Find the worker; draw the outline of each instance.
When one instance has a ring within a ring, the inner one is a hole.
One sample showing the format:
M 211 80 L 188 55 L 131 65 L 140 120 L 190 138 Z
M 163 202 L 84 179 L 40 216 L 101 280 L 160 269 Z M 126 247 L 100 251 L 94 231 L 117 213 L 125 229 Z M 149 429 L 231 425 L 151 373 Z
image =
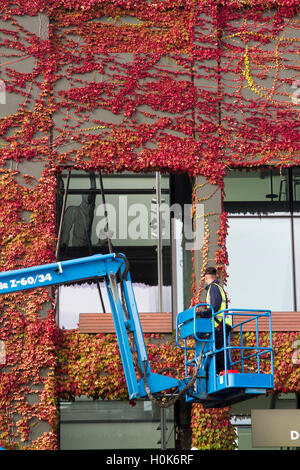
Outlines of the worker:
M 207 267 L 205 271 L 205 279 L 207 295 L 206 296 L 206 303 L 210 305 L 213 309 L 213 312 L 216 313 L 215 318 L 215 348 L 218 350 L 226 346 L 228 337 L 231 330 L 231 316 L 225 314 L 225 340 L 224 342 L 223 319 L 223 313 L 217 314 L 220 312 L 228 308 L 228 303 L 226 294 L 223 288 L 220 284 L 217 278 L 216 267 Z M 224 350 L 216 354 L 216 373 L 218 374 L 225 369 Z M 211 317 L 212 313 L 212 309 L 207 306 L 206 311 L 200 312 L 200 316 L 206 318 Z

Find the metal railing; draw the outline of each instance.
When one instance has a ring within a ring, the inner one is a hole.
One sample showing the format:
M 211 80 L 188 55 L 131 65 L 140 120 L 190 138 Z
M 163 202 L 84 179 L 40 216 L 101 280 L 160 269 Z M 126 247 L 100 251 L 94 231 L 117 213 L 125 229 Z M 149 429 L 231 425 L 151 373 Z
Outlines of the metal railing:
M 212 307 L 208 306 L 212 309 L 211 326 L 211 334 L 208 335 L 197 330 L 197 312 L 199 308 L 203 310 L 209 305 L 203 303 L 195 306 L 180 314 L 177 319 L 176 338 L 177 346 L 184 350 L 185 356 L 185 374 L 190 376 L 188 368 L 195 367 L 199 358 L 199 344 L 207 343 L 211 343 L 211 348 L 206 348 L 205 356 L 212 358 L 214 366 L 214 371 L 216 371 L 216 355 L 223 352 L 224 356 L 224 375 L 227 375 L 229 370 L 237 368 L 240 373 L 245 373 L 247 367 L 258 374 L 265 373 L 262 369 L 261 364 L 263 356 L 268 357 L 270 365 L 270 374 L 274 375 L 271 312 L 267 310 L 239 309 L 227 309 L 220 312 L 214 313 Z M 223 337 L 226 338 L 225 316 L 230 316 L 239 319 L 237 323 L 232 324 L 232 328 L 228 338 L 228 343 L 218 350 L 215 346 L 215 334 L 214 319 L 216 315 L 222 316 Z M 259 320 L 263 318 L 267 318 L 269 323 L 269 343 L 266 347 L 260 344 L 259 331 Z M 253 333 L 255 334 L 254 345 L 249 345 L 244 342 L 244 333 L 243 326 L 250 322 L 253 322 L 255 326 Z M 193 322 L 192 334 L 188 337 L 183 338 L 181 342 L 180 331 L 181 327 L 189 322 Z M 232 338 L 234 333 L 240 333 L 235 336 L 235 340 L 239 340 L 239 344 L 232 344 Z M 233 359 L 234 351 L 239 352 L 241 356 L 237 359 Z M 194 358 L 189 356 L 189 351 L 194 351 Z M 250 363 L 252 359 L 252 366 Z
M 229 315 L 235 318 L 239 318 L 238 322 L 232 325 L 232 329 L 229 338 L 228 345 L 224 347 L 225 360 L 224 358 L 225 366 L 225 372 L 227 368 L 227 358 L 226 349 L 229 353 L 229 366 L 231 367 L 240 366 L 240 373 L 244 373 L 247 366 L 248 361 L 253 360 L 256 362 L 256 373 L 262 373 L 261 364 L 261 360 L 262 356 L 268 356 L 270 362 L 271 370 L 270 372 L 273 376 L 273 352 L 272 331 L 271 312 L 267 310 L 232 309 L 223 312 L 224 314 Z M 269 325 L 269 344 L 266 346 L 260 344 L 259 329 L 259 320 L 263 318 L 267 318 Z M 255 336 L 253 346 L 244 343 L 244 335 L 243 326 L 251 322 L 255 324 L 253 333 Z M 239 333 L 240 345 L 232 345 L 231 341 L 232 333 Z M 240 359 L 232 360 L 231 353 L 235 350 L 240 350 Z M 224 319 L 223 321 L 223 329 L 224 327 Z

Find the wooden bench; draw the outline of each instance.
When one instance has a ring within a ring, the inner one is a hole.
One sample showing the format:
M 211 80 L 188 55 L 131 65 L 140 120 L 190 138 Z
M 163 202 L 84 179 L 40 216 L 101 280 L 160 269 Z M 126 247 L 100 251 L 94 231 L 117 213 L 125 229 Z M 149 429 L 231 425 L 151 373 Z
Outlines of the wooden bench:
M 296 332 L 300 331 L 300 312 L 271 312 L 272 332 Z M 269 321 L 267 317 L 259 319 L 258 323 L 259 331 L 269 331 Z M 253 321 L 244 325 L 243 326 L 243 331 L 255 331 L 255 321 Z M 239 317 L 235 316 L 233 320 L 233 325 L 252 317 L 242 316 L 244 317 Z M 238 329 L 235 330 L 238 331 Z
M 79 315 L 79 329 L 80 333 L 115 333 L 115 331 L 112 314 L 108 313 L 92 314 L 94 313 L 83 313 Z M 154 313 L 139 313 L 142 328 L 144 333 L 172 333 L 172 312 Z
M 104 313 L 100 314 L 96 313 L 83 313 L 79 315 L 79 331 L 82 333 L 115 333 L 115 331 L 112 316 L 110 313 Z M 140 313 L 140 317 L 142 328 L 144 333 L 172 333 L 172 312 L 166 312 L 160 313 L 154 312 L 152 313 Z M 300 332 L 300 312 L 272 312 L 272 332 Z M 267 318 L 261 318 L 258 323 L 259 327 L 259 331 L 269 331 L 269 323 Z M 244 325 L 243 326 L 243 332 L 251 331 L 255 331 L 255 322 L 253 321 Z M 236 324 L 239 322 L 250 317 L 244 316 L 246 317 L 235 317 L 232 324 Z

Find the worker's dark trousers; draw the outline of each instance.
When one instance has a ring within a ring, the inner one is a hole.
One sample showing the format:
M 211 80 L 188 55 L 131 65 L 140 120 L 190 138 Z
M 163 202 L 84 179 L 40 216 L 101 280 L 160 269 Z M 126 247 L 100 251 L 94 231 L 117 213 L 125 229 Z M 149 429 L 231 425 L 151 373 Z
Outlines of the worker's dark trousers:
M 215 329 L 215 337 L 216 349 L 220 349 L 224 347 L 223 329 L 223 325 Z M 216 354 L 216 373 L 218 374 L 224 370 L 225 369 L 224 356 L 224 351 L 221 352 Z M 229 325 L 226 325 L 226 341 L 225 345 L 227 345 L 227 341 L 231 328 Z M 228 354 L 227 356 L 227 369 L 229 365 L 228 358 Z

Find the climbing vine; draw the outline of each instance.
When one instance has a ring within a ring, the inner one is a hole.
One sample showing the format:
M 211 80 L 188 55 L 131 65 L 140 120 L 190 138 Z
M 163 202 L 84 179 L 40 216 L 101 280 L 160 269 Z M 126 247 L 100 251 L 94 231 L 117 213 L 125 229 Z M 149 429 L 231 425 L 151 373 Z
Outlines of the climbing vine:
M 298 88 L 299 71 L 295 59 L 299 41 L 298 0 L 230 0 L 216 2 L 212 0 L 167 0 L 150 2 L 145 0 L 2 0 L 0 8 L 1 81 L 0 106 L 8 106 L 0 117 L 0 177 L 1 205 L 0 209 L 1 271 L 54 261 L 56 238 L 55 211 L 56 173 L 67 164 L 80 170 L 100 169 L 104 172 L 136 171 L 140 172 L 157 170 L 203 176 L 223 191 L 223 180 L 227 167 L 280 166 L 299 165 Z M 23 448 L 57 449 L 57 397 L 72 398 L 83 394 L 96 398 L 126 398 L 125 384 L 114 337 L 101 335 L 85 336 L 75 331 L 58 331 L 55 321 L 52 292 L 46 290 L 0 297 L 0 340 L 6 341 L 6 366 L 1 366 L 0 387 L 0 441 L 11 447 L 16 443 Z M 229 421 L 229 410 L 207 412 L 196 406 L 193 412 L 194 445 L 204 448 L 232 448 L 234 437 Z M 293 363 L 283 364 L 296 334 L 278 333 L 276 337 L 275 371 L 277 391 L 297 390 L 300 372 Z M 170 343 L 158 344 L 149 341 L 152 366 L 159 369 L 160 359 L 179 370 L 183 358 Z M 225 213 L 220 213 L 215 262 L 225 281 L 228 262 L 226 248 L 227 219 Z M 204 214 L 205 242 L 203 249 L 204 262 L 210 242 L 210 214 Z M 40 421 L 48 424 L 48 432 L 33 437 Z M 194 302 L 201 296 L 202 283 L 193 283 Z M 212 445 L 212 428 L 218 421 L 218 435 Z M 39 176 L 25 168 L 41 168 Z

